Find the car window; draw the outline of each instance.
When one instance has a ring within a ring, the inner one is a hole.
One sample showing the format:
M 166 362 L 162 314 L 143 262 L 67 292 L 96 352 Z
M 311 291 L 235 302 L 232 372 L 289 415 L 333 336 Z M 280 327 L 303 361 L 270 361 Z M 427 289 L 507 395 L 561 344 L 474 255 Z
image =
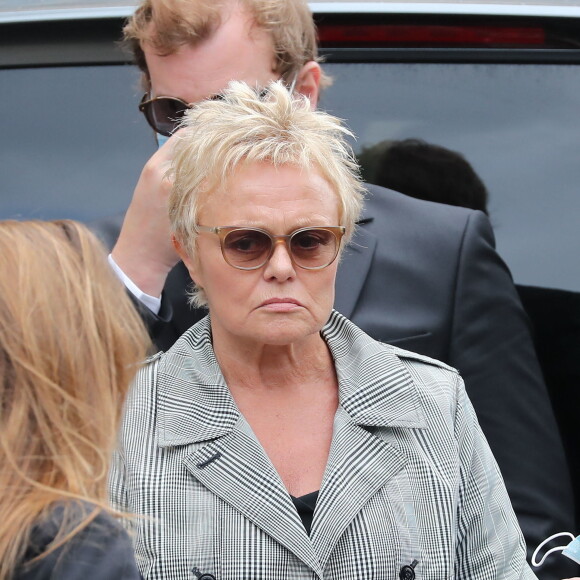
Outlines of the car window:
M 51 219 L 63 217 L 82 220 L 89 220 L 126 209 L 143 165 L 155 149 L 154 135 L 143 120 L 137 108 L 142 92 L 139 86 L 139 75 L 135 67 L 124 65 L 109 66 L 28 68 L 0 70 L 0 83 L 2 90 L 3 112 L 0 116 L 0 173 L 2 177 L 0 197 L 0 218 L 13 217 Z
M 578 265 L 580 198 L 577 189 L 580 182 L 580 117 L 577 110 L 580 91 L 580 66 L 571 65 L 493 64 L 327 63 L 326 68 L 335 82 L 322 96 L 321 107 L 345 119 L 358 137 L 354 146 L 357 153 L 385 139 L 419 138 L 463 153 L 485 183 L 490 193 L 489 210 L 499 249 L 518 283 L 580 291 L 580 269 Z M 153 134 L 136 108 L 141 95 L 138 72 L 130 65 L 0 69 L 4 108 L 0 120 L 0 175 L 0 218 L 52 218 L 67 217 L 87 221 L 125 210 L 142 167 L 155 148 Z
M 572 65 L 470 64 L 327 64 L 327 70 L 334 78 L 334 84 L 322 98 L 322 105 L 331 112 L 346 119 L 358 137 L 354 148 L 358 152 L 385 139 L 419 138 L 462 153 L 485 183 L 489 192 L 489 212 L 501 255 L 508 262 L 517 283 L 580 290 L 580 267 L 578 259 L 580 248 L 580 192 L 580 116 L 578 112 L 580 88 L 580 67 Z

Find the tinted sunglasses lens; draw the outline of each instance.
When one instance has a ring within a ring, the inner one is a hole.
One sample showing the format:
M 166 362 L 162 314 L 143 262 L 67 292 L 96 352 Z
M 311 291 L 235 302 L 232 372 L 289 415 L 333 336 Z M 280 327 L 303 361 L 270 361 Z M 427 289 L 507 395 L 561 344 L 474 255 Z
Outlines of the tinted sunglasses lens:
M 148 122 L 155 131 L 165 136 L 170 136 L 176 129 L 188 108 L 186 104 L 176 99 L 166 98 L 157 98 L 147 103 L 144 107 L 144 112 Z
M 291 238 L 290 244 L 292 255 L 296 264 L 301 267 L 308 269 L 312 269 L 321 268 L 329 265 L 336 258 L 338 251 L 338 241 L 333 232 L 316 228 L 296 232 Z
M 225 237 L 222 245 L 224 257 L 232 266 L 244 269 L 249 269 L 258 268 L 266 262 L 270 254 L 272 246 L 272 240 L 266 233 L 250 229 L 237 229 L 228 233 Z

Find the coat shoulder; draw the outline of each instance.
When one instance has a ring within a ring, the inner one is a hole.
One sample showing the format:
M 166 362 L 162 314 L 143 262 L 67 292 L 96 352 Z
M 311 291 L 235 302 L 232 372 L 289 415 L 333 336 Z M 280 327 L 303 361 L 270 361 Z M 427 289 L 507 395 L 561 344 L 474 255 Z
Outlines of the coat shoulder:
M 428 356 L 410 351 L 391 345 L 384 345 L 390 347 L 395 355 L 403 362 L 408 361 L 425 363 L 425 364 L 445 370 L 455 374 L 459 374 L 459 371 L 455 368 L 441 361 Z
M 456 206 L 419 199 L 376 185 L 365 183 L 366 192 L 364 218 L 377 218 L 380 222 L 384 218 L 389 218 L 394 213 L 398 219 L 400 215 L 410 215 L 419 220 L 418 224 L 422 227 L 429 223 L 434 226 L 444 224 L 452 227 L 452 231 L 461 230 L 465 222 L 469 220 L 472 215 L 476 214 L 483 216 L 481 212 L 463 207 Z M 417 230 L 417 224 L 414 224 L 413 231 Z

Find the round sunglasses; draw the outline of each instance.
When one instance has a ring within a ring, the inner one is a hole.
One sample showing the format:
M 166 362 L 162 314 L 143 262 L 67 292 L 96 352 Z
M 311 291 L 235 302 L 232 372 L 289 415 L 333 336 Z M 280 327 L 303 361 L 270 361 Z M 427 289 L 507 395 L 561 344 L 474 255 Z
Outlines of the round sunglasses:
M 220 242 L 222 254 L 226 262 L 235 268 L 242 270 L 255 270 L 266 264 L 273 254 L 276 244 L 284 242 L 294 264 L 299 267 L 308 270 L 318 270 L 329 266 L 337 257 L 340 247 L 341 240 L 345 232 L 345 226 L 306 227 L 298 229 L 287 235 L 274 235 L 260 228 L 249 228 L 230 226 L 209 227 L 196 224 L 195 229 L 198 233 L 212 233 L 218 235 Z
M 142 98 L 139 104 L 139 110 L 144 114 L 147 121 L 154 131 L 164 136 L 169 137 L 178 127 L 183 118 L 185 112 L 193 106 L 176 97 L 162 96 L 151 98 L 147 92 Z

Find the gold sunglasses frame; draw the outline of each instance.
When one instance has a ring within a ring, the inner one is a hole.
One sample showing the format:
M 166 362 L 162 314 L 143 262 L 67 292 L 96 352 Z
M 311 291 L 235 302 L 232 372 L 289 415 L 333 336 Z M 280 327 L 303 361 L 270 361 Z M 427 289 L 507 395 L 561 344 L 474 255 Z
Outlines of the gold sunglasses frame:
M 311 226 L 300 228 L 286 235 L 274 235 L 267 231 L 261 228 L 234 226 L 216 226 L 212 227 L 197 224 L 194 226 L 197 233 L 213 233 L 219 237 L 222 255 L 227 264 L 237 269 L 247 271 L 256 270 L 262 267 L 269 261 L 273 254 L 277 243 L 285 243 L 288 254 L 295 265 L 303 269 L 311 271 L 320 270 L 330 266 L 336 259 L 340 251 L 343 236 L 346 230 L 345 226 Z M 266 235 L 271 241 L 270 251 L 264 261 L 257 266 L 245 267 L 233 264 L 227 258 L 224 246 L 225 241 L 228 235 L 236 231 L 249 231 L 261 232 Z M 332 233 L 336 241 L 336 251 L 332 259 L 325 265 L 313 267 L 306 267 L 297 262 L 291 248 L 291 239 L 297 234 L 311 230 L 323 230 Z

